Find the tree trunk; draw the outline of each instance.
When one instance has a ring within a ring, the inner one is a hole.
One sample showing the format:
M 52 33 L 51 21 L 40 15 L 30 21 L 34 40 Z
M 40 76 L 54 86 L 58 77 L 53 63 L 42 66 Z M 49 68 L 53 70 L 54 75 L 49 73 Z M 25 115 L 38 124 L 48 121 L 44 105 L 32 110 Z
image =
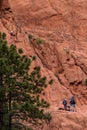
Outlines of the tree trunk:
M 2 130 L 4 125 L 3 120 L 3 92 L 0 92 L 0 130 Z M 2 76 L 0 76 L 0 89 L 2 89 Z
M 3 104 L 1 100 L 0 101 L 0 130 L 2 130 L 4 125 L 3 124 Z
M 12 128 L 12 121 L 11 108 L 11 91 L 9 94 L 9 130 L 13 129 Z

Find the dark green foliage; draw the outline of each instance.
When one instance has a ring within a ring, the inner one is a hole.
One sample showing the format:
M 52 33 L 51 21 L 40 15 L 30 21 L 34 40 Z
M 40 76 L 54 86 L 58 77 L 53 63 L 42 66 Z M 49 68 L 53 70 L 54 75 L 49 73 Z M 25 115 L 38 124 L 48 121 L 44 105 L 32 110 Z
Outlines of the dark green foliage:
M 46 120 L 51 121 L 52 117 L 51 117 L 50 113 L 47 113 L 44 118 L 44 119 L 48 119 Z
M 36 60 L 36 56 L 32 56 L 32 60 Z
M 49 84 L 53 84 L 53 80 L 52 78 L 49 82 Z
M 45 41 L 39 38 L 36 39 L 37 44 L 41 44 L 46 42 Z
M 33 37 L 32 33 L 31 35 L 30 33 L 28 36 L 29 39 L 32 39 Z
M 0 33 L 0 113 L 2 113 L 0 116 L 0 130 L 11 130 L 15 129 L 19 130 L 20 129 L 22 130 L 22 124 L 20 125 L 15 124 L 16 119 L 19 120 L 19 119 L 24 120 L 31 120 L 31 124 L 33 120 L 36 121 L 38 121 L 38 119 L 51 121 L 50 120 L 51 118 L 49 114 L 45 113 L 44 114 L 43 108 L 45 108 L 49 106 L 49 102 L 48 104 L 44 99 L 40 99 L 40 94 L 42 94 L 44 93 L 43 89 L 47 86 L 46 81 L 46 77 L 42 77 L 40 71 L 40 66 L 36 66 L 32 71 L 32 73 L 30 70 L 32 62 L 32 57 L 31 59 L 26 56 L 21 53 L 23 53 L 22 49 L 17 50 L 16 46 L 12 45 L 9 47 L 7 46 L 6 37 L 4 33 Z M 33 57 L 33 59 L 34 61 L 35 57 Z M 14 118 L 14 123 L 13 121 Z
M 0 38 L 4 40 L 5 38 L 6 40 L 6 35 L 3 31 L 3 33 L 0 32 Z
M 87 86 L 87 78 L 85 81 L 85 85 Z
M 24 50 L 20 49 L 18 50 L 19 54 L 22 54 L 24 52 L 22 51 Z

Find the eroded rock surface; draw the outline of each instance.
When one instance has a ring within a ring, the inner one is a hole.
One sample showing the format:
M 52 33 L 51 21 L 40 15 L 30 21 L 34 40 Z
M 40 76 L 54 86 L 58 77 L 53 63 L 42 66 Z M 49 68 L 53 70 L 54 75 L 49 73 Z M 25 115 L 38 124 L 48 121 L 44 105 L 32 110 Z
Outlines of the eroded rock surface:
M 0 30 L 6 32 L 9 44 L 14 44 L 18 47 L 23 47 L 24 53 L 28 56 L 35 55 L 37 59 L 35 64 L 42 66 L 42 74 L 46 75 L 48 79 L 51 78 L 54 80 L 54 83 L 47 88 L 46 93 L 46 98 L 51 104 L 49 111 L 53 111 L 53 117 L 52 122 L 48 126 L 44 126 L 44 130 L 81 130 L 87 130 L 86 122 L 87 120 L 87 87 L 85 84 L 87 77 L 87 0 L 55 0 L 57 1 L 49 0 L 24 0 L 26 1 L 18 0 L 13 0 L 15 1 L 9 0 L 7 1 L 3 0 L 0 4 Z M 61 101 L 65 96 L 68 100 L 72 94 L 76 97 L 77 107 L 76 105 L 77 113 L 64 112 L 64 111 L 59 112 L 58 109 Z M 15 33 L 15 37 L 10 37 L 9 33 L 12 29 Z M 32 34 L 33 38 L 29 40 L 28 35 Z M 38 42 L 38 36 L 41 43 L 40 45 Z

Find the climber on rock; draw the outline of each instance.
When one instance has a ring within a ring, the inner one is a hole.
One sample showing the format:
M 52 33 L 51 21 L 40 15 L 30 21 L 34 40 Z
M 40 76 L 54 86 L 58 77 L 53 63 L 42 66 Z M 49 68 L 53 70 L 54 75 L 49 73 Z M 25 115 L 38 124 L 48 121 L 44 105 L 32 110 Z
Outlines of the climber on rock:
M 14 31 L 11 30 L 10 33 L 11 36 L 15 36 Z
M 64 109 L 65 110 L 67 110 L 67 100 L 65 98 L 62 103 L 63 103 Z

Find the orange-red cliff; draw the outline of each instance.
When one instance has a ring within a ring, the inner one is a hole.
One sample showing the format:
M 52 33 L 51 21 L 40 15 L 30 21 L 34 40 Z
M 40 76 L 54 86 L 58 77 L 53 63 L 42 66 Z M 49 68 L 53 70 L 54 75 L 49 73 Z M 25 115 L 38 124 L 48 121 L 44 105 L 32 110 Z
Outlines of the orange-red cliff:
M 6 31 L 9 43 L 10 44 L 14 43 L 17 47 L 21 47 L 24 49 L 24 53 L 29 56 L 32 55 L 36 55 L 37 59 L 35 64 L 39 64 L 42 68 L 43 74 L 49 78 L 51 77 L 54 81 L 53 85 L 49 86 L 46 91 L 46 99 L 50 102 L 51 106 L 49 111 L 52 113 L 53 117 L 52 122 L 48 126 L 44 125 L 43 129 L 46 130 L 87 130 L 87 124 L 86 126 L 87 116 L 87 88 L 85 84 L 85 80 L 87 79 L 87 0 L 55 0 L 57 1 L 49 0 L 24 0 L 26 1 L 18 0 L 13 1 L 11 0 L 6 0 L 8 1 L 3 0 L 1 5 L 0 29 L 2 31 Z M 61 100 L 65 97 L 69 99 L 71 95 L 75 95 L 77 104 L 76 109 L 77 107 L 77 112 L 73 113 L 66 112 L 62 111 L 61 112 L 57 110 L 60 105 Z M 37 41 L 33 40 L 33 38 L 31 43 L 28 38 L 28 34 L 32 34 L 37 40 L 38 36 L 46 42 L 42 44 L 37 44 Z M 16 37 L 12 39 L 9 35 L 10 30 L 14 30 Z M 10 7 L 10 9 L 6 8 Z

